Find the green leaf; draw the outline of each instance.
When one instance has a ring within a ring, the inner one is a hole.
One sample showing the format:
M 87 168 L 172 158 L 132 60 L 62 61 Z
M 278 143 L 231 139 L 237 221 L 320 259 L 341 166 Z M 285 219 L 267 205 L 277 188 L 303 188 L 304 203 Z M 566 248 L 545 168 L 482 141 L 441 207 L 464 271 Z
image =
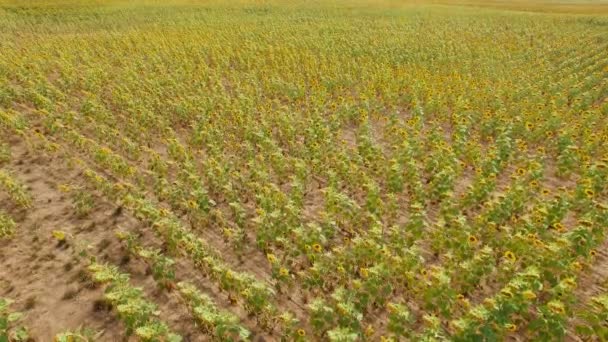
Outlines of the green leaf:
M 25 341 L 29 339 L 29 335 L 25 327 L 20 327 L 15 331 L 14 335 L 14 339 L 17 341 Z
M 23 314 L 19 312 L 15 312 L 10 314 L 9 314 L 7 318 L 8 322 L 14 322 L 22 318 L 23 316 Z

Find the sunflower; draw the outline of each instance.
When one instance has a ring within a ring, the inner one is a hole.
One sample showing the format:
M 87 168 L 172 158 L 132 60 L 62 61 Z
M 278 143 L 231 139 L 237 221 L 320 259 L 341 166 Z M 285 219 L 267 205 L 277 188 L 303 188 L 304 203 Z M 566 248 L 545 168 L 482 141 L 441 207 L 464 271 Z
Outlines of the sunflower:
M 322 246 L 320 244 L 316 243 L 312 245 L 312 248 L 315 252 L 320 253 L 322 250 Z
M 514 253 L 510 251 L 506 251 L 504 254 L 504 256 L 507 260 L 511 262 L 515 262 L 516 261 L 516 257 Z
M 592 198 L 594 195 L 594 191 L 590 189 L 585 189 L 584 192 L 587 197 L 588 198 Z
M 359 273 L 362 278 L 367 278 L 369 275 L 369 270 L 366 268 L 362 268 L 364 267 L 360 268 Z
M 576 261 L 574 261 L 574 262 L 570 264 L 570 268 L 571 268 L 577 271 L 581 271 L 583 268 L 583 267 L 580 262 Z
M 526 171 L 526 170 L 522 168 L 518 168 L 516 171 L 517 174 L 521 176 L 525 175 Z
M 495 299 L 491 298 L 485 298 L 483 301 L 484 306 L 485 306 L 488 308 L 495 309 L 497 308 L 497 304 Z
M 299 329 L 298 328 L 297 333 L 300 337 L 304 337 L 306 334 L 305 330 L 301 329 Z
M 478 242 L 478 240 L 476 236 L 472 235 L 471 234 L 468 238 L 468 242 L 471 244 L 477 244 Z
M 500 293 L 506 297 L 513 298 L 514 296 L 513 292 L 508 288 L 502 288 L 504 289 L 500 290 Z
M 465 299 L 465 296 L 463 294 L 459 294 L 456 296 L 457 300 L 461 301 Z
M 537 296 L 533 291 L 529 290 L 525 290 L 522 294 L 523 297 L 528 300 L 532 300 L 536 298 L 537 298 Z
M 529 185 L 533 187 L 537 187 L 539 185 L 538 181 L 534 180 L 530 182 Z
M 285 277 L 289 275 L 289 270 L 285 268 L 280 268 L 279 273 L 281 276 Z
M 576 287 L 576 280 L 575 282 L 574 278 L 567 278 L 563 280 L 564 284 L 566 284 L 569 288 L 573 288 Z
M 563 314 L 565 313 L 565 309 L 564 304 L 558 301 L 552 301 L 547 304 L 550 311 L 556 314 Z
M 535 239 L 534 238 L 533 243 L 536 247 L 541 247 L 541 248 L 545 246 L 545 244 L 539 239 Z
M 592 249 L 589 253 L 590 256 L 593 257 L 597 256 L 597 251 L 594 249 Z
M 506 330 L 510 332 L 515 332 L 517 330 L 517 326 L 513 324 L 509 323 L 505 325 Z
M 546 188 L 545 187 L 542 191 L 542 194 L 546 196 L 550 194 L 550 190 Z
M 277 262 L 277 259 L 275 255 L 270 253 L 268 254 L 267 255 L 267 259 L 270 263 L 274 263 L 273 264 Z
M 371 337 L 375 332 L 375 331 L 372 325 L 368 325 L 367 328 L 366 328 L 364 333 L 366 337 Z

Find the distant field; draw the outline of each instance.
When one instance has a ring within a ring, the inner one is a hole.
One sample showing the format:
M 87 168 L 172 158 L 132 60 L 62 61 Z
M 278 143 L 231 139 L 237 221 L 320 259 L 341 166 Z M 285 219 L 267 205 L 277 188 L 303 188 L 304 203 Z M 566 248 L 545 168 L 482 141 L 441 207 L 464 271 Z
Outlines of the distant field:
M 608 1 L 604 0 L 573 0 L 553 1 L 549 0 L 543 1 L 537 1 L 517 0 L 513 1 L 501 0 L 435 0 L 431 3 L 458 6 L 470 6 L 484 8 L 484 7 L 515 11 L 523 11 L 553 13 L 576 14 L 604 15 L 608 14 Z
M 0 1 L 0 342 L 9 341 L 528 341 L 608 341 L 608 1 L 600 1 L 237 1 Z

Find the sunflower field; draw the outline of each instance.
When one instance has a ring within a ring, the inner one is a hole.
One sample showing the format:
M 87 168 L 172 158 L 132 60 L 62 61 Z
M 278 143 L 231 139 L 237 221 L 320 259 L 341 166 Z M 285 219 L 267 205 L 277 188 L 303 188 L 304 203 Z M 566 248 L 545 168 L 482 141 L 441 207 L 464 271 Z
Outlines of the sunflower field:
M 0 341 L 113 341 L 117 340 L 164 341 L 605 341 L 608 335 L 608 1 L 531 2 L 455 1 L 221 1 L 0 0 L 0 299 Z

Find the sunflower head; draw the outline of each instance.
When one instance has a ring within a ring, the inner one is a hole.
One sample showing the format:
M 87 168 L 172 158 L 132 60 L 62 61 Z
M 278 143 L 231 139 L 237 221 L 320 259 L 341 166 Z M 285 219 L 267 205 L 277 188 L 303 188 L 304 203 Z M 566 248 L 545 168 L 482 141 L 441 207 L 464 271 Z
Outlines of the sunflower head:
M 371 337 L 375 332 L 375 331 L 372 325 L 368 325 L 365 330 L 365 332 L 364 332 L 366 337 Z
M 526 291 L 522 292 L 523 297 L 527 300 L 532 300 L 536 298 L 537 297 L 535 293 L 533 291 L 529 290 L 524 290 Z
M 320 244 L 316 243 L 312 245 L 312 248 L 315 252 L 320 253 L 322 250 L 322 246 Z
M 514 253 L 510 251 L 506 251 L 504 254 L 505 259 L 506 259 L 511 262 L 515 262 L 516 261 L 516 257 Z
M 576 271 L 581 271 L 583 268 L 582 264 L 580 262 L 576 261 L 574 261 L 574 262 L 570 264 L 570 268 Z
M 552 228 L 559 232 L 560 232 L 564 231 L 564 227 L 561 223 L 557 222 L 552 224 Z
M 554 300 L 554 301 L 549 302 L 547 305 L 550 311 L 556 314 L 564 314 L 565 312 L 565 308 L 563 304 L 563 303 Z
M 513 292 L 508 288 L 504 288 L 499 292 L 504 296 L 509 298 L 513 298 L 514 296 Z
M 273 264 L 277 262 L 277 259 L 275 255 L 270 253 L 268 254 L 267 255 L 267 259 L 270 263 L 274 263 Z

